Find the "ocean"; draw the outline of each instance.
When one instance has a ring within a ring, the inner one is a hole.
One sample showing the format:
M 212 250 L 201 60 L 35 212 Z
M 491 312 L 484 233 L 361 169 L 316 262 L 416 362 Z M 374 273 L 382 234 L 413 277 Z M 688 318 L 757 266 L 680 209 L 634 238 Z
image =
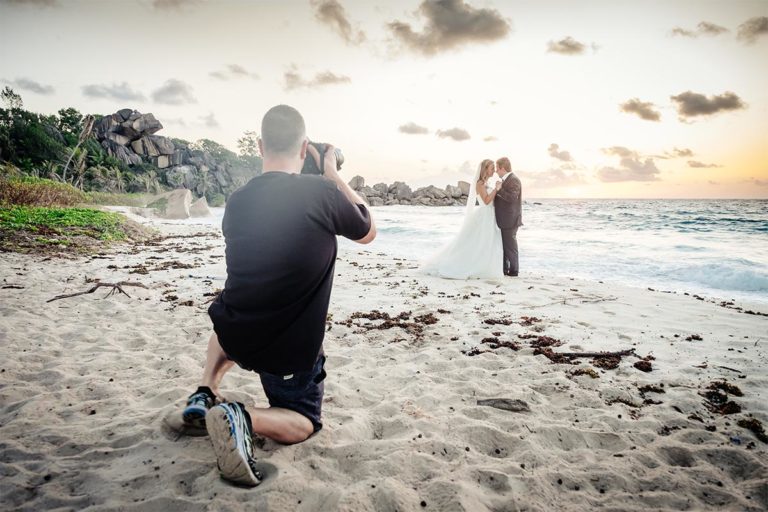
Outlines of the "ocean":
M 518 233 L 521 273 L 554 275 L 612 282 L 638 287 L 698 294 L 720 299 L 732 299 L 768 303 L 768 200 L 663 200 L 542 199 L 525 201 L 523 217 L 524 225 Z M 371 208 L 378 227 L 378 238 L 364 249 L 397 257 L 422 260 L 448 242 L 460 227 L 465 207 L 388 206 Z M 213 217 L 203 220 L 207 224 L 220 225 L 223 208 L 215 208 Z M 342 239 L 340 250 L 361 249 L 356 244 Z M 201 222 L 192 218 L 186 222 Z

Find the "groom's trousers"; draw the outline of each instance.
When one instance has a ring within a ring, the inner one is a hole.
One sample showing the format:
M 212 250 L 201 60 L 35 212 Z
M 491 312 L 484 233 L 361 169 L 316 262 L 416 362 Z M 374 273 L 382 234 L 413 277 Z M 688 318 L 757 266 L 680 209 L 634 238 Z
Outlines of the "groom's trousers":
M 501 229 L 503 252 L 503 264 L 504 274 L 507 275 L 517 276 L 519 272 L 519 257 L 518 246 L 516 236 L 518 229 L 517 227 L 513 228 L 507 228 Z

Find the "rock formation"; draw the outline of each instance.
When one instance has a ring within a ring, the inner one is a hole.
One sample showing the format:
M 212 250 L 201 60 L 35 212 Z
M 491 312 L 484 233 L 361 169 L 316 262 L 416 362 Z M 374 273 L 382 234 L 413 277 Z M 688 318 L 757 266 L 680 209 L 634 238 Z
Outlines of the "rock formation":
M 155 209 L 158 217 L 169 219 L 185 219 L 190 217 L 190 208 L 192 204 L 192 194 L 190 190 L 186 189 L 177 189 L 159 195 L 150 201 L 147 207 Z
M 460 180 L 456 186 L 448 185 L 444 190 L 432 185 L 412 191 L 408 185 L 402 182 L 395 182 L 390 185 L 383 183 L 378 183 L 371 187 L 365 185 L 364 177 L 354 176 L 348 184 L 372 206 L 402 205 L 449 206 L 466 205 L 469 191 L 469 183 Z
M 109 155 L 130 166 L 149 164 L 157 168 L 162 183 L 172 188 L 185 188 L 191 190 L 196 197 L 222 195 L 227 197 L 236 189 L 258 173 L 256 170 L 233 168 L 230 161 L 215 158 L 208 152 L 190 148 L 185 142 L 154 134 L 164 127 L 151 113 L 144 114 L 127 108 L 101 118 L 94 124 L 94 135 Z M 146 190 L 134 190 L 141 193 Z

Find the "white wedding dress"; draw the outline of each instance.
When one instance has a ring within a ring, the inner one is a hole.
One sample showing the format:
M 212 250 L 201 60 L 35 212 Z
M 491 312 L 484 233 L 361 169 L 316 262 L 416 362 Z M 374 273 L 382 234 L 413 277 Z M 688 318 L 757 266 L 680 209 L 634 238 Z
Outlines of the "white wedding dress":
M 469 194 L 467 208 L 462 226 L 454 239 L 422 264 L 421 271 L 427 274 L 452 279 L 460 279 L 503 278 L 503 250 L 501 232 L 496 222 L 493 202 L 486 205 L 480 198 L 479 205 L 475 206 L 477 192 L 473 188 Z M 486 187 L 489 194 L 494 187 Z

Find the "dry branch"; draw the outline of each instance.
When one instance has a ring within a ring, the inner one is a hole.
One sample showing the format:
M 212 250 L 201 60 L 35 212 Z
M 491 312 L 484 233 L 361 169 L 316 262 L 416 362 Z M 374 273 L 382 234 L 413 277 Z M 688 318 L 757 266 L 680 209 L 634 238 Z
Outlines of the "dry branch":
M 58 295 L 46 301 L 48 303 L 56 300 L 94 293 L 99 287 L 111 287 L 110 292 L 105 297 L 105 298 L 117 293 L 121 293 L 130 298 L 130 296 L 123 290 L 122 286 L 128 286 L 139 287 L 147 289 L 147 286 L 141 283 L 125 281 L 121 281 L 117 283 L 109 283 L 97 282 L 93 287 L 86 291 L 69 294 Z
M 633 355 L 635 351 L 634 349 L 630 349 L 626 350 L 611 352 L 553 352 L 557 355 L 571 358 L 579 358 L 583 357 L 592 358 L 619 357 Z

